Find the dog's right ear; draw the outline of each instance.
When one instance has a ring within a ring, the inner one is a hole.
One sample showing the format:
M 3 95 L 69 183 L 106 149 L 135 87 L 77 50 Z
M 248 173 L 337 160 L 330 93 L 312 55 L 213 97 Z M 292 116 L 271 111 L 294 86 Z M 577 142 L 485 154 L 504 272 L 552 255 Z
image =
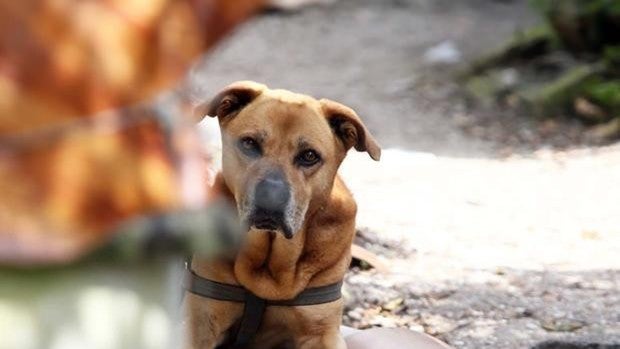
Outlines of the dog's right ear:
M 238 81 L 226 87 L 214 97 L 211 101 L 200 104 L 194 108 L 194 117 L 199 120 L 206 115 L 213 117 L 218 117 L 221 121 L 226 117 L 232 116 L 239 112 L 244 107 L 251 102 L 265 90 L 268 86 L 251 81 Z
M 336 135 L 342 142 L 347 151 L 353 147 L 358 151 L 363 151 L 368 153 L 373 160 L 379 161 L 381 156 L 381 149 L 377 142 L 368 130 L 354 110 L 342 104 L 326 99 L 321 99 L 320 102 L 324 113 L 332 129 Z

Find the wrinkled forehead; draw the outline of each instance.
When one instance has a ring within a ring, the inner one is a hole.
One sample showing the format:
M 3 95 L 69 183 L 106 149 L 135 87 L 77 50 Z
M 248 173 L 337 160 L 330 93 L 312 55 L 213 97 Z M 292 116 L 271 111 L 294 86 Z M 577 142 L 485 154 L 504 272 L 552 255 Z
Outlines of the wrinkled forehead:
M 329 125 L 321 109 L 320 103 L 311 97 L 291 93 L 287 91 L 276 91 L 269 92 L 256 98 L 253 102 L 241 111 L 229 125 L 228 130 L 238 136 L 254 135 L 273 145 L 299 148 L 310 147 L 327 151 L 333 150 L 334 138 Z M 276 94 L 268 93 L 276 92 Z

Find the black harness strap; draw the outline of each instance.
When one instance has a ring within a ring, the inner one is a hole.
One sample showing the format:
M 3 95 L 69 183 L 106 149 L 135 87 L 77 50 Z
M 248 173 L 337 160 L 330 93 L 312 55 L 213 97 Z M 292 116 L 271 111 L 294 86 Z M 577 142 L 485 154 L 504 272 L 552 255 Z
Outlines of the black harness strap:
M 243 287 L 216 282 L 199 276 L 192 270 L 187 270 L 184 281 L 184 288 L 188 291 L 197 295 L 208 298 L 225 301 L 241 302 L 245 302 L 246 296 L 246 291 Z
M 324 286 L 307 289 L 301 292 L 298 296 L 291 300 L 275 301 L 267 301 L 267 305 L 280 306 L 299 306 L 316 305 L 336 301 L 342 297 L 342 293 L 341 291 L 343 283 L 342 281 L 336 283 Z
M 340 299 L 342 295 L 341 290 L 343 283 L 342 281 L 329 285 L 303 290 L 295 299 L 274 301 L 262 299 L 251 292 L 240 286 L 233 285 L 216 282 L 199 276 L 192 270 L 188 268 L 185 276 L 184 287 L 187 291 L 202 297 L 225 301 L 239 302 L 245 304 L 243 316 L 239 325 L 233 347 L 242 347 L 248 344 L 259 330 L 266 306 L 303 306 L 314 305 L 332 302 Z
M 266 306 L 265 300 L 255 296 L 252 292 L 247 292 L 245 302 L 244 310 L 242 318 L 238 328 L 234 345 L 237 347 L 242 347 L 250 343 L 250 342 L 257 332 L 258 332 Z

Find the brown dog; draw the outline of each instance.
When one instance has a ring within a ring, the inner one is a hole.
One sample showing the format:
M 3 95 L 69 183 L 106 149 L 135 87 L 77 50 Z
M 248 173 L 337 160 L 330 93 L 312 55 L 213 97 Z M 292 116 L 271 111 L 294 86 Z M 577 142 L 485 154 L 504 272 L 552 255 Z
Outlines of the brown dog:
M 318 100 L 311 97 L 282 90 L 272 90 L 255 82 L 237 82 L 227 87 L 202 109 L 205 114 L 218 117 L 222 134 L 223 148 L 222 171 L 215 183 L 215 191 L 233 201 L 237 208 L 240 220 L 249 227 L 243 245 L 234 259 L 207 260 L 194 258 L 192 268 L 199 276 L 223 283 L 240 285 L 258 297 L 268 300 L 290 300 L 306 289 L 332 284 L 342 280 L 350 261 L 350 250 L 355 230 L 356 202 L 336 172 L 350 147 L 366 152 L 375 160 L 379 160 L 381 150 L 356 113 L 348 107 L 326 99 Z M 267 306 L 260 328 L 249 348 L 269 348 L 286 344 L 295 348 L 346 348 L 339 332 L 343 303 L 341 299 L 329 303 L 306 306 Z M 211 349 L 225 341 L 230 330 L 243 314 L 245 304 L 210 299 L 187 293 L 192 348 Z

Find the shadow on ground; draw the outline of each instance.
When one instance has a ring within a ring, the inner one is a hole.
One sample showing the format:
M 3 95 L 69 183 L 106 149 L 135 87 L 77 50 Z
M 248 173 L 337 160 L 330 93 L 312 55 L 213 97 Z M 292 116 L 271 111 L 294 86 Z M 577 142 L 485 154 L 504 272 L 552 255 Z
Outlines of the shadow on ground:
M 568 343 L 564 342 L 550 341 L 551 342 L 546 342 L 536 346 L 532 349 L 620 349 L 620 345 L 610 345 L 594 343 Z
M 345 324 L 363 328 L 401 326 L 423 331 L 439 337 L 459 349 L 524 348 L 546 349 L 617 348 L 620 342 L 620 271 L 599 270 L 575 272 L 551 272 L 504 269 L 495 271 L 475 270 L 466 271 L 460 280 L 450 280 L 426 282 L 424 274 L 405 281 L 393 275 L 379 275 L 370 271 L 355 271 L 347 279 L 347 307 L 345 311 Z

